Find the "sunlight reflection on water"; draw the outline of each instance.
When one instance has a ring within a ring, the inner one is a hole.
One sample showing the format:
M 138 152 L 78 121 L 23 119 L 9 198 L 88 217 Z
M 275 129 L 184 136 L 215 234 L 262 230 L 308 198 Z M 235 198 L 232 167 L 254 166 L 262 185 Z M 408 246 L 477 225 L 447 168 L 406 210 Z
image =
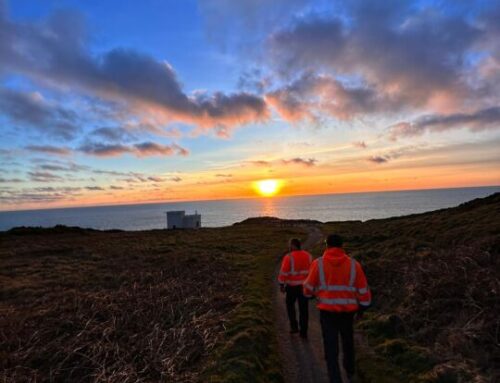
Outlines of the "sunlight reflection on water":
M 262 201 L 262 207 L 260 213 L 257 215 L 262 216 L 277 216 L 277 211 L 275 202 L 275 198 L 264 198 Z
M 464 202 L 489 195 L 500 191 L 500 187 L 475 188 L 365 193 L 262 198 L 231 200 L 183 202 L 112 206 L 5 212 L 0 212 L 0 231 L 19 226 L 40 226 L 49 227 L 59 224 L 100 229 L 115 229 L 132 230 L 161 229 L 166 227 L 165 211 L 170 210 L 185 210 L 188 214 L 197 210 L 202 216 L 202 226 L 214 227 L 230 225 L 250 217 L 271 216 L 287 219 L 312 219 L 322 221 L 365 220 L 417 213 L 455 206 Z

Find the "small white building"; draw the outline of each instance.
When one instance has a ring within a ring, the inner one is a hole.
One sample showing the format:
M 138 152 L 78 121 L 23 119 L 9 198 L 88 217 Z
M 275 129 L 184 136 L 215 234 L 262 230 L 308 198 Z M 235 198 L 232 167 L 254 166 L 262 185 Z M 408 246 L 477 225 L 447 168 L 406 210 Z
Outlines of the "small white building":
M 185 214 L 185 211 L 166 211 L 167 223 L 167 229 L 181 229 L 188 228 L 192 229 L 201 227 L 201 215 L 196 210 L 194 214 L 189 215 Z

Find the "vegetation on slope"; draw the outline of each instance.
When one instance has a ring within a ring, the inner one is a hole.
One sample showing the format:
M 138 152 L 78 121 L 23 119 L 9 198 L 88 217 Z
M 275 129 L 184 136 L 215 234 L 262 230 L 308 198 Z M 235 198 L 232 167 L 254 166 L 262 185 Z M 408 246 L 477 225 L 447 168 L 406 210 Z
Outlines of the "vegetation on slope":
M 104 232 L 76 228 L 18 229 L 0 235 L 0 366 L 3 381 L 112 381 L 241 382 L 245 381 L 274 382 L 282 381 L 271 304 L 272 273 L 285 242 L 292 236 L 304 236 L 304 232 L 286 222 L 275 219 L 252 219 L 231 227 L 190 231 Z M 346 238 L 348 252 L 363 262 L 375 297 L 375 305 L 360 325 L 369 343 L 362 343 L 359 355 L 359 370 L 363 383 L 426 383 L 495 382 L 499 375 L 499 304 L 500 194 L 454 208 L 419 215 L 364 222 L 334 222 L 321 225 L 325 233 L 337 232 Z M 321 244 L 312 252 L 321 253 Z
M 226 228 L 191 231 L 103 232 L 73 228 L 37 229 L 19 229 L 0 234 L 0 345 L 0 365 L 2 381 L 104 381 L 108 382 L 147 381 L 268 381 L 280 376 L 269 302 L 270 293 L 269 274 L 274 268 L 274 256 L 293 232 L 289 229 L 247 225 Z
M 325 230 L 340 233 L 346 237 L 349 252 L 364 263 L 375 298 L 375 305 L 362 325 L 372 347 L 360 355 L 361 370 L 365 382 L 492 382 L 500 378 L 499 330 L 500 326 L 499 274 L 500 228 L 500 193 L 487 198 L 473 201 L 451 209 L 404 217 L 363 222 L 341 222 L 325 224 Z

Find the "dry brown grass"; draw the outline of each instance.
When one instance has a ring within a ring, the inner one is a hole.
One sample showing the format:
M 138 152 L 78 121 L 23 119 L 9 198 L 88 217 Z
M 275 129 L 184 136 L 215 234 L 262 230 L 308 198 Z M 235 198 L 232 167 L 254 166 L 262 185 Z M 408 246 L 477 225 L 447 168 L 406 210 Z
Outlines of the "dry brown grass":
M 165 381 L 186 382 L 198 381 L 199 375 L 225 337 L 225 326 L 232 312 L 243 301 L 242 290 L 247 280 L 241 266 L 250 263 L 254 256 L 271 252 L 288 235 L 280 228 L 261 229 L 249 226 L 192 231 L 102 232 L 73 229 L 22 230 L 9 234 L 0 234 L 0 282 L 1 288 L 0 315 L 0 380 L 7 382 L 34 381 L 117 382 Z M 260 239 L 267 240 L 269 244 L 261 246 Z
M 500 321 L 499 317 L 500 307 L 499 293 L 500 289 L 500 193 L 486 199 L 473 201 L 456 208 L 407 217 L 361 222 L 333 223 L 326 225 L 327 230 L 341 233 L 346 237 L 348 250 L 365 264 L 366 271 L 374 292 L 375 307 L 365 326 L 374 344 L 382 344 L 389 339 L 403 338 L 416 346 L 425 346 L 426 363 L 395 363 L 400 370 L 406 368 L 406 381 L 466 381 L 489 382 L 500 377 Z M 416 349 L 409 346 L 408 351 L 413 353 Z
M 226 228 L 193 231 L 103 232 L 63 228 L 44 230 L 29 229 L 0 234 L 0 378 L 5 382 L 65 381 L 94 382 L 212 381 L 216 382 L 281 381 L 270 301 L 275 260 L 289 237 L 305 234 L 289 222 L 260 219 Z M 487 199 L 474 201 L 457 208 L 419 215 L 375 221 L 330 223 L 323 226 L 325 232 L 338 232 L 346 238 L 348 251 L 363 262 L 375 297 L 375 306 L 363 324 L 376 356 L 361 360 L 363 371 L 369 382 L 494 382 L 499 373 L 499 311 L 500 193 Z

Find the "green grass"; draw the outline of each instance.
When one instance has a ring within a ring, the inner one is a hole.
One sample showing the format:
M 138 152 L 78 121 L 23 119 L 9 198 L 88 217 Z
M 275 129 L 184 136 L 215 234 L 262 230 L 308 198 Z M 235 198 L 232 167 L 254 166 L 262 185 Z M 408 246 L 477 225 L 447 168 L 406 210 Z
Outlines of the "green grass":
M 259 248 L 254 254 L 239 258 L 238 266 L 244 287 L 241 292 L 244 300 L 239 304 L 231 314 L 224 337 L 220 343 L 212 361 L 207 367 L 203 375 L 203 381 L 236 383 L 243 382 L 283 382 L 279 358 L 271 288 L 276 288 L 274 278 L 274 270 L 276 266 L 277 256 L 281 254 L 286 245 L 286 241 L 293 236 L 299 236 L 305 232 L 296 229 L 287 229 L 282 233 L 275 231 L 269 239 L 269 244 L 275 243 L 267 252 Z

